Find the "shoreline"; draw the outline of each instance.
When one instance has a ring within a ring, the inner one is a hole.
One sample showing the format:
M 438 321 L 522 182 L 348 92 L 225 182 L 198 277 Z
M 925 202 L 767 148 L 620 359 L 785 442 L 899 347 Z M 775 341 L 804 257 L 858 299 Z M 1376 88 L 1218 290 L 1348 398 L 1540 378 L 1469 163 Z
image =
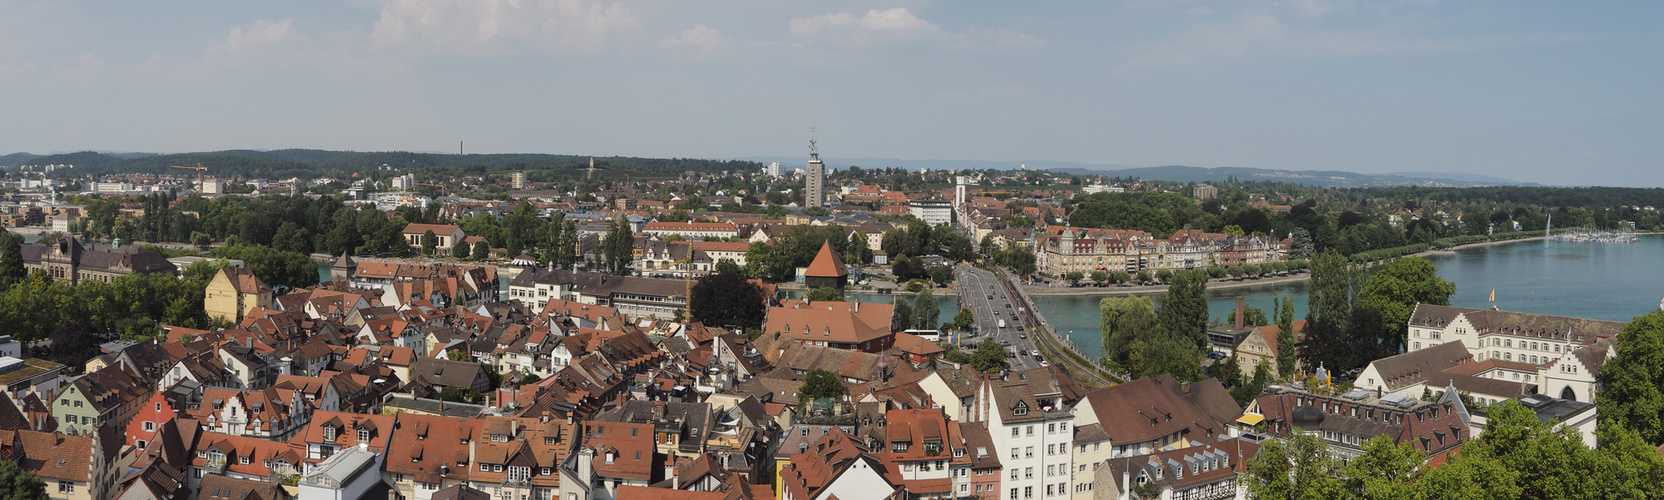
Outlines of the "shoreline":
M 1168 285 L 1156 285 L 1125 287 L 1081 287 L 1077 288 L 1028 285 L 1023 285 L 1023 289 L 1030 295 L 1039 296 L 1108 296 L 1154 294 L 1163 294 L 1167 292 Z M 1247 278 L 1237 281 L 1229 279 L 1221 280 L 1208 280 L 1207 285 L 1208 291 L 1275 285 L 1309 280 L 1309 270 L 1302 270 L 1298 274 L 1255 279 Z M 1528 237 L 1504 240 L 1478 242 L 1459 245 L 1446 249 L 1430 249 L 1404 256 L 1424 257 L 1454 255 L 1460 250 L 1544 240 L 1543 236 Z

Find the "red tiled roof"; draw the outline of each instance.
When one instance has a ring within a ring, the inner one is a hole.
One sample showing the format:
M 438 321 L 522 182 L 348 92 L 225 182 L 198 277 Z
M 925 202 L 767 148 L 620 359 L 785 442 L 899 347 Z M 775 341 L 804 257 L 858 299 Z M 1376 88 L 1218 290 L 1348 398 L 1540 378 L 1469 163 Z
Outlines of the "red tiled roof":
M 839 255 L 831 249 L 829 242 L 825 242 L 817 255 L 805 272 L 805 276 L 812 277 L 847 277 L 849 273 L 844 263 Z
M 864 304 L 856 302 L 815 302 L 788 300 L 782 307 L 770 307 L 764 333 L 778 333 L 795 340 L 849 343 L 860 343 L 890 336 L 895 307 L 890 304 Z
M 412 223 L 404 227 L 403 234 L 412 235 L 423 235 L 427 231 L 431 230 L 437 235 L 452 235 L 461 230 L 458 226 L 452 225 L 424 224 Z

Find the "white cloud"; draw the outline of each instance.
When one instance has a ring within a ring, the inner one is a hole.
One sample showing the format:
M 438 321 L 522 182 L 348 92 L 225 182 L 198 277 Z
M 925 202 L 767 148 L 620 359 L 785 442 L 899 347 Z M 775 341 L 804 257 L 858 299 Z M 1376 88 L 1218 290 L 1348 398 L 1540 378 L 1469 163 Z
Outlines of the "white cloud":
M 701 53 L 709 53 L 726 47 L 730 40 L 722 35 L 719 30 L 703 25 L 697 25 L 684 31 L 677 37 L 665 37 L 658 42 L 658 46 L 668 48 L 690 48 Z
M 1114 69 L 1121 74 L 1143 70 L 1196 65 L 1207 61 L 1242 57 L 1252 48 L 1275 41 L 1283 36 L 1288 29 L 1277 17 L 1260 14 L 1247 14 L 1239 17 L 1236 21 L 1225 23 L 1206 23 L 1195 25 L 1171 40 L 1146 46 L 1137 51 Z
M 521 47 L 543 50 L 598 50 L 616 33 L 642 29 L 640 18 L 620 2 L 594 2 L 582 0 L 521 1 L 517 0 L 458 0 L 446 2 L 419 0 L 388 0 L 381 6 L 381 17 L 374 25 L 371 38 L 375 46 L 386 47 L 422 42 L 432 47 L 464 51 L 498 51 Z
M 291 18 L 276 22 L 262 19 L 244 26 L 232 27 L 225 41 L 211 45 L 208 50 L 209 54 L 241 55 L 274 46 L 305 41 L 305 37 L 299 34 L 295 29 Z
M 907 9 L 899 7 L 880 11 L 876 9 L 869 10 L 863 17 L 857 17 L 847 12 L 831 13 L 789 20 L 789 30 L 793 35 L 802 38 L 825 38 L 857 43 L 864 43 L 920 37 L 930 37 L 941 34 L 940 27 L 917 17 Z
M 968 28 L 955 32 L 950 32 L 935 24 L 920 18 L 908 9 L 899 7 L 883 10 L 873 9 L 859 17 L 847 11 L 791 19 L 788 30 L 796 37 L 805 42 L 828 42 L 860 45 L 867 44 L 913 42 L 932 43 L 955 49 L 978 49 L 987 48 L 1005 50 L 1035 49 L 1045 45 L 1045 40 L 1006 28 Z

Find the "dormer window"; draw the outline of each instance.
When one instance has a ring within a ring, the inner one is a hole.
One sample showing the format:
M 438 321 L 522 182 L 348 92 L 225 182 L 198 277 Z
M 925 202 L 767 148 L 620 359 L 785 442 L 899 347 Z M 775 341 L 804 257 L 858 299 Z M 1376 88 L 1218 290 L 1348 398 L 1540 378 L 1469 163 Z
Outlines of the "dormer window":
M 324 441 L 328 441 L 331 442 L 335 440 L 336 435 L 336 431 L 334 427 L 327 425 L 323 425 L 323 435 Z
M 1012 414 L 1015 416 L 1022 416 L 1027 414 L 1028 410 L 1026 403 L 1022 401 L 1018 401 L 1016 405 L 1012 409 Z
M 366 429 L 361 429 L 357 431 L 358 441 L 363 442 L 370 442 L 370 431 Z

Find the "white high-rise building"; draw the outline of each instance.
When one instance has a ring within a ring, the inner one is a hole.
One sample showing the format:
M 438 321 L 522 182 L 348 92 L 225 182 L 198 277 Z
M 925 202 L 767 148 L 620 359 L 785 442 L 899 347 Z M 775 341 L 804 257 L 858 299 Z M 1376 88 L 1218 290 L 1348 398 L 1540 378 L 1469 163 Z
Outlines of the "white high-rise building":
M 956 176 L 954 206 L 956 209 L 965 204 L 967 191 L 967 180 L 966 176 Z
M 805 174 L 805 208 L 818 208 L 824 206 L 824 180 L 825 170 L 823 162 L 818 157 L 818 152 L 816 148 L 816 142 L 812 139 L 810 144 L 811 158 L 806 167 Z
M 772 177 L 778 177 L 782 176 L 782 165 L 778 162 L 771 162 L 767 167 L 766 174 Z

